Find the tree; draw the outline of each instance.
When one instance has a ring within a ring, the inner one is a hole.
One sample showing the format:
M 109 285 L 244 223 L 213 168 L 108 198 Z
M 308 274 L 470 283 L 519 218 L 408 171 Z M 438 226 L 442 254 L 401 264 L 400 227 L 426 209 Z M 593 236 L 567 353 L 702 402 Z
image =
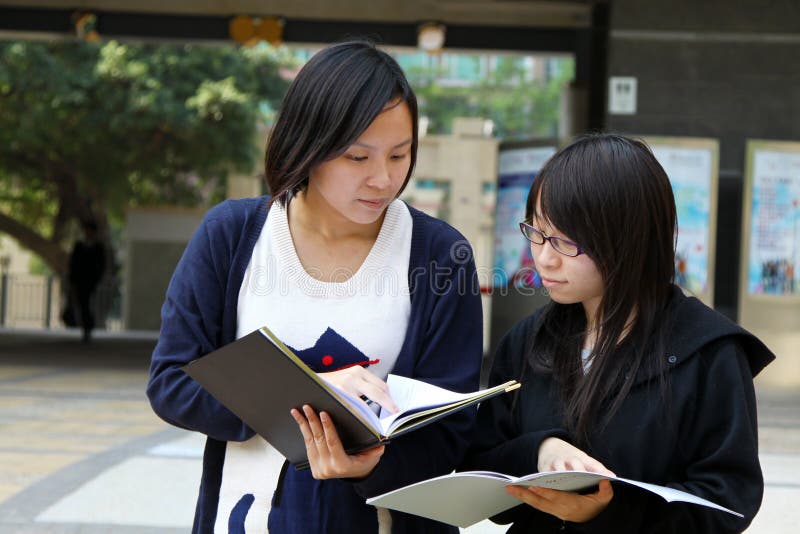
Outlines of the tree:
M 258 122 L 277 105 L 289 83 L 280 76 L 281 65 L 293 63 L 288 51 L 264 46 L 250 48 L 71 42 L 0 42 L 0 229 L 40 256 L 55 273 L 65 273 L 72 221 L 95 220 L 108 244 L 110 222 L 121 220 L 124 206 L 156 203 L 187 204 L 209 203 L 222 198 L 225 178 L 230 171 L 251 171 L 257 152 L 254 142 Z
M 418 67 L 407 69 L 420 101 L 420 114 L 428 116 L 430 120 L 429 132 L 435 134 L 448 133 L 454 117 L 480 117 L 490 119 L 495 123 L 495 135 L 502 139 L 525 139 L 533 137 L 552 137 L 557 135 L 560 99 L 563 86 L 574 77 L 574 62 L 567 58 L 550 58 L 545 76 L 531 80 L 522 56 L 494 56 L 491 60 L 493 65 L 488 76 L 483 77 L 479 72 L 472 73 L 473 82 L 453 87 L 445 85 L 441 80 L 446 78 L 443 72 L 432 72 L 428 69 Z M 480 67 L 475 60 L 475 69 Z

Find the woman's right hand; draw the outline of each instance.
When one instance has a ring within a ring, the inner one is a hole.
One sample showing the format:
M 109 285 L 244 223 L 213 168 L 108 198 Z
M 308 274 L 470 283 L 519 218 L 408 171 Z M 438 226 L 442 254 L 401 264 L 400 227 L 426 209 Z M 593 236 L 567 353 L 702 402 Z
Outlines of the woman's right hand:
M 375 403 L 379 405 L 385 410 L 391 413 L 395 413 L 399 410 L 390 395 L 387 384 L 382 380 L 361 366 L 352 366 L 347 368 L 335 371 L 320 374 L 327 381 L 356 398 L 363 396 Z
M 613 472 L 608 469 L 600 462 L 587 454 L 583 451 L 565 441 L 555 437 L 550 437 L 543 440 L 539 448 L 537 467 L 540 472 L 547 471 L 570 470 L 587 471 L 594 472 L 606 475 L 615 476 Z
M 297 423 L 303 436 L 310 468 L 313 478 L 320 480 L 334 478 L 362 478 L 369 475 L 382 457 L 386 446 L 380 446 L 351 455 L 345 451 L 334 424 L 329 415 L 324 412 L 317 414 L 309 405 L 304 405 L 301 411 L 293 408 L 290 413 Z

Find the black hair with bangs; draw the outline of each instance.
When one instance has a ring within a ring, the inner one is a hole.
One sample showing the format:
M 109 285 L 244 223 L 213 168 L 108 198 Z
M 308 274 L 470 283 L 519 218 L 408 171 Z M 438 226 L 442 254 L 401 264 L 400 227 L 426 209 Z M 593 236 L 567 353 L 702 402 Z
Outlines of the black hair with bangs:
M 403 102 L 409 106 L 412 122 L 411 163 L 401 193 L 408 182 L 415 166 L 418 143 L 418 113 L 416 97 L 401 68 L 393 58 L 369 41 L 357 40 L 334 44 L 319 51 L 303 66 L 288 90 L 268 139 L 265 158 L 265 174 L 273 199 L 285 206 L 293 195 L 307 187 L 311 170 L 319 164 L 339 156 L 358 139 L 387 105 L 398 105 Z
M 664 392 L 665 371 L 664 352 L 669 325 L 663 320 L 663 311 L 669 302 L 673 283 L 677 219 L 674 197 L 667 174 L 644 142 L 615 134 L 604 133 L 581 136 L 555 154 L 539 172 L 530 190 L 526 207 L 526 220 L 545 221 L 581 246 L 595 264 L 603 279 L 604 290 L 595 320 L 598 333 L 591 355 L 591 368 L 584 374 L 580 355 L 588 323 L 582 305 L 550 303 L 544 311 L 541 326 L 528 344 L 527 358 L 533 368 L 552 371 L 562 393 L 565 422 L 581 443 L 585 443 L 591 430 L 605 425 L 620 406 L 640 369 L 660 378 Z

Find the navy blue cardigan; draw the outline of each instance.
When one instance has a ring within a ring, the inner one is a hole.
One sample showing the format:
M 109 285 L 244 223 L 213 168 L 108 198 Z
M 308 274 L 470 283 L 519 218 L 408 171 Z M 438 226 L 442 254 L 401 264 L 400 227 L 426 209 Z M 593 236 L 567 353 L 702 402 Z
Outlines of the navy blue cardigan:
M 268 197 L 226 201 L 210 210 L 190 241 L 172 277 L 162 309 L 161 333 L 152 357 L 147 393 L 154 411 L 170 424 L 207 434 L 202 477 L 193 532 L 212 532 L 216 514 L 226 441 L 244 441 L 255 433 L 180 369 L 189 362 L 235 340 L 238 297 L 244 274 L 268 213 Z M 479 287 L 471 249 L 464 237 L 447 224 L 409 207 L 413 222 L 409 275 L 411 312 L 404 342 L 392 373 L 416 378 L 456 391 L 478 390 L 482 348 L 482 317 Z M 465 410 L 393 441 L 370 477 L 349 483 L 360 497 L 372 496 L 423 479 L 448 473 L 462 460 L 475 419 L 474 410 Z M 458 532 L 451 527 L 393 511 L 393 532 Z M 317 510 L 325 504 L 308 502 L 308 510 Z

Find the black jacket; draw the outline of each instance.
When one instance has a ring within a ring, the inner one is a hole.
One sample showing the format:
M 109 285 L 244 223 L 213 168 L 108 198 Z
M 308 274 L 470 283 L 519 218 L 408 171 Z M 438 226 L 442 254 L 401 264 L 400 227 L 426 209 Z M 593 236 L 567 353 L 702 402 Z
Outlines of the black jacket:
M 514 523 L 508 532 L 665 533 L 712 533 L 741 532 L 750 523 L 761 505 L 763 482 L 757 451 L 756 403 L 752 378 L 775 357 L 756 337 L 693 298 L 687 298 L 676 288 L 668 311 L 675 321 L 666 355 L 670 393 L 664 396 L 658 382 L 639 375 L 626 400 L 607 426 L 591 434 L 585 451 L 620 476 L 684 490 L 744 514 L 745 519 L 701 506 L 682 503 L 667 503 L 651 493 L 620 484 L 614 486 L 615 495 L 608 507 L 591 521 L 582 524 L 566 523 L 523 504 L 493 518 L 497 523 Z M 528 365 L 521 389 L 514 395 L 499 396 L 480 405 L 478 426 L 471 450 L 461 470 L 491 470 L 517 476 L 536 472 L 538 447 L 543 439 L 554 435 L 573 442 L 564 428 L 551 374 L 534 373 Z M 489 379 L 491 386 L 521 376 L 526 343 L 540 315 L 536 313 L 516 325 L 499 344 Z

